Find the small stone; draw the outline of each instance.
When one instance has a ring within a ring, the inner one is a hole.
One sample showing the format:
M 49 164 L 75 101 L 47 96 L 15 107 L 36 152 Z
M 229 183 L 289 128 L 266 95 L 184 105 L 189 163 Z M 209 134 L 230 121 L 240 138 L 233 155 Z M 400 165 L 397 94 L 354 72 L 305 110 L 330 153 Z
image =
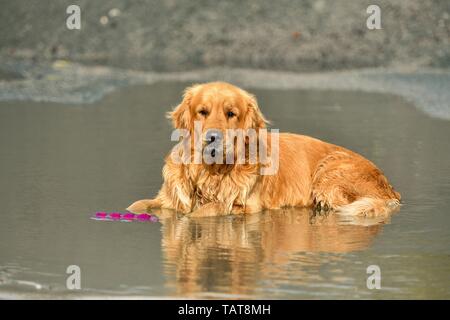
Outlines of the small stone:
M 121 13 L 121 12 L 119 9 L 115 8 L 114 8 L 112 9 L 108 12 L 108 15 L 111 17 L 116 17 L 120 15 Z
M 100 24 L 104 25 L 108 24 L 109 20 L 110 19 L 106 16 L 101 16 L 99 21 L 100 23 Z

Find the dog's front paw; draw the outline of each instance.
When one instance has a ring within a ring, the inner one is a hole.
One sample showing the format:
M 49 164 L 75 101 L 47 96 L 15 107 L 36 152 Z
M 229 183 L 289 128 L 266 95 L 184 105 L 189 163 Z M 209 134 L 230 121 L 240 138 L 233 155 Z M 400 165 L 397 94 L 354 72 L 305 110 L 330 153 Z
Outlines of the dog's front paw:
M 138 200 L 130 205 L 126 210 L 133 213 L 145 213 L 149 211 L 150 205 L 151 200 Z
M 208 203 L 198 208 L 189 214 L 190 217 L 205 217 L 220 216 L 228 214 L 225 210 L 224 205 L 220 203 Z

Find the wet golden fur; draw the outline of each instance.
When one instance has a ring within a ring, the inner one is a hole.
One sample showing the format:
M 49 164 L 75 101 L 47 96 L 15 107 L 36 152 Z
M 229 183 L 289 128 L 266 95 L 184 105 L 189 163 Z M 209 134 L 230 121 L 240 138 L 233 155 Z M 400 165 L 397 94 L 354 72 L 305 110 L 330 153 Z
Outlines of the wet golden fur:
M 394 210 L 399 206 L 400 196 L 391 186 L 384 175 L 373 163 L 361 156 L 342 147 L 327 143 L 311 137 L 281 132 L 279 136 L 279 170 L 273 175 L 261 175 L 259 170 L 262 164 L 177 164 L 167 155 L 163 173 L 164 182 L 156 198 L 136 201 L 127 209 L 133 212 L 143 212 L 156 207 L 172 209 L 194 216 L 209 216 L 258 212 L 265 209 L 277 209 L 285 207 L 313 207 L 327 211 L 331 210 L 341 214 L 356 215 L 384 215 Z M 193 121 L 201 121 L 204 132 L 209 129 L 245 129 L 252 128 L 257 131 L 266 127 L 267 122 L 260 110 L 254 96 L 239 88 L 225 82 L 213 82 L 193 86 L 186 89 L 183 100 L 169 115 L 175 128 L 193 130 Z M 269 147 L 271 136 L 269 132 L 267 144 Z

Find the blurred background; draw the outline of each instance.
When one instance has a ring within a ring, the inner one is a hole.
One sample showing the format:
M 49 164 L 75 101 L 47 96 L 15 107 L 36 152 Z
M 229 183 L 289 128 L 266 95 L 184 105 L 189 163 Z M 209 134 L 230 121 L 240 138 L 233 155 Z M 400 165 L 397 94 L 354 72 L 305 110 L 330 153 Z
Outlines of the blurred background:
M 419 0 L 345 0 L 337 2 L 333 0 L 280 0 L 275 3 L 271 0 L 245 1 L 236 0 L 224 1 L 199 0 L 193 1 L 162 0 L 112 1 L 101 0 L 23 1 L 2 0 L 0 14 L 0 59 L 4 61 L 12 59 L 23 59 L 38 62 L 62 59 L 90 64 L 96 64 L 151 71 L 182 71 L 208 67 L 238 67 L 295 71 L 316 71 L 376 67 L 408 66 L 419 67 L 448 67 L 450 63 L 449 31 L 450 27 L 450 2 L 446 0 L 423 1 Z M 71 3 L 81 7 L 81 30 L 67 30 L 66 25 L 66 9 Z M 374 4 L 381 8 L 381 30 L 370 30 L 366 27 L 367 7 Z

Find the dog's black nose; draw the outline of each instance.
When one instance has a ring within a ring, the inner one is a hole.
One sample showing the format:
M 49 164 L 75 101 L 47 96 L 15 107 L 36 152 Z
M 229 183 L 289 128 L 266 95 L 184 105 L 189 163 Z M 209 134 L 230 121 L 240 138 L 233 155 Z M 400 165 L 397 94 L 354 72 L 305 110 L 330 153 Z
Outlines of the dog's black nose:
M 222 138 L 222 133 L 218 130 L 208 130 L 205 135 L 205 142 L 210 143 L 217 141 L 220 141 Z

